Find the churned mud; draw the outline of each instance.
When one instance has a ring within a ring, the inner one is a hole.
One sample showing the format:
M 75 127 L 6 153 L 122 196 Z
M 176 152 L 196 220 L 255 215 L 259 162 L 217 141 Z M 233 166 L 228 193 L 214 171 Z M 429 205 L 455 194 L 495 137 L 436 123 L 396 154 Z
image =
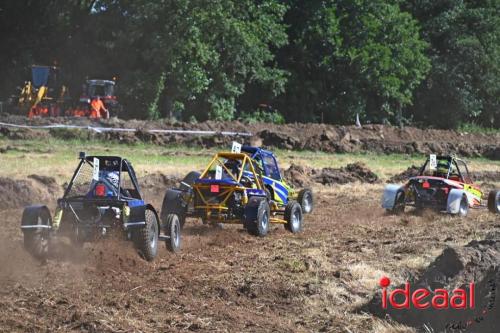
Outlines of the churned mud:
M 114 119 L 94 121 L 88 119 L 46 118 L 28 120 L 24 117 L 12 115 L 0 115 L 0 122 L 28 125 L 62 124 L 84 126 L 123 128 L 138 129 L 132 132 L 105 132 L 99 133 L 82 129 L 71 129 L 57 128 L 48 130 L 24 129 L 0 126 L 0 135 L 12 139 L 45 139 L 51 137 L 66 139 L 95 139 L 125 143 L 146 142 L 162 145 L 175 143 L 198 147 L 211 147 L 230 144 L 233 139 L 264 146 L 291 150 L 307 150 L 342 153 L 357 152 L 400 153 L 406 154 L 455 153 L 464 157 L 477 157 L 481 156 L 496 160 L 500 160 L 500 134 L 461 133 L 456 131 L 429 129 L 421 129 L 410 127 L 402 128 L 379 125 L 365 125 L 361 128 L 321 124 L 295 124 L 279 125 L 256 123 L 258 124 L 247 124 L 236 121 L 230 122 L 216 122 L 210 121 L 194 124 L 182 122 L 126 120 Z M 223 132 L 227 131 L 252 134 L 252 137 L 231 137 L 218 134 L 206 136 L 175 134 L 149 133 L 149 129 L 167 129 Z

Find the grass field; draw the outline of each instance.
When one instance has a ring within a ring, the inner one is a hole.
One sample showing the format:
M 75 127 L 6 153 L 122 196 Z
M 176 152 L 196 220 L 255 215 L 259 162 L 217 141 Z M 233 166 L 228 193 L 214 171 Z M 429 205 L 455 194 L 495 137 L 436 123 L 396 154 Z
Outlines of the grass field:
M 146 173 L 159 172 L 176 176 L 181 176 L 192 170 L 202 170 L 217 149 L 203 149 L 180 146 L 162 146 L 142 143 L 127 145 L 116 143 L 108 143 L 104 145 L 99 141 L 90 141 L 50 139 L 44 142 L 27 140 L 20 141 L 0 138 L 0 150 L 5 151 L 1 154 L 0 175 L 17 179 L 25 177 L 31 174 L 50 175 L 63 182 L 69 177 L 74 169 L 79 152 L 84 150 L 88 154 L 117 155 L 125 157 L 132 162 L 139 176 Z M 391 154 L 385 155 L 365 153 L 345 154 L 331 154 L 320 152 L 275 150 L 282 168 L 288 168 L 291 163 L 317 168 L 329 167 L 338 168 L 354 162 L 361 162 L 383 179 L 403 171 L 413 165 L 422 165 L 425 156 L 413 155 Z M 468 159 L 470 171 L 500 171 L 500 162 L 479 158 Z

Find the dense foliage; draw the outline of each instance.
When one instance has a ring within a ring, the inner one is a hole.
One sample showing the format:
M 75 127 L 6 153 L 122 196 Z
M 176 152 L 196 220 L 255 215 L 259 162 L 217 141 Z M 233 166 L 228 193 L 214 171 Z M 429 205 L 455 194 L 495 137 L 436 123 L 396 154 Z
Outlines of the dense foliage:
M 411 123 L 441 127 L 457 127 L 464 123 L 474 123 L 490 127 L 500 127 L 500 0 L 281 0 L 163 0 L 159 1 L 123 0 L 19 0 L 0 3 L 0 26 L 2 37 L 0 100 L 7 100 L 28 77 L 30 64 L 59 64 L 67 81 L 76 96 L 85 77 L 117 78 L 120 98 L 129 117 L 146 118 L 175 117 L 182 120 L 235 119 L 282 122 L 287 121 L 342 123 L 352 123 L 358 114 L 362 122 Z

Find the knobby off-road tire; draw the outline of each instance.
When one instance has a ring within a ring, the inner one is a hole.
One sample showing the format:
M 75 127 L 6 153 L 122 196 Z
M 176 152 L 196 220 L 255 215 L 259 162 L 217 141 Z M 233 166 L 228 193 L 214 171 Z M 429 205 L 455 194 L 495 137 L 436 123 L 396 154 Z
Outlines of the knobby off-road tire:
M 263 237 L 267 235 L 269 229 L 270 219 L 270 208 L 268 203 L 265 198 L 249 198 L 249 202 L 245 208 L 245 219 L 244 223 L 246 228 L 249 233 L 256 236 Z
M 169 192 L 177 191 L 179 196 L 183 191 L 187 191 L 191 190 L 182 183 L 186 184 L 191 187 L 201 174 L 195 171 L 191 171 L 184 177 L 181 183 L 179 190 L 174 189 L 170 189 L 166 191 L 162 204 L 161 217 L 162 224 L 166 227 L 166 219 L 169 214 L 176 214 L 178 217 L 181 229 L 183 229 L 185 223 L 187 212 L 187 208 L 183 203 L 183 199 L 179 197 L 173 198 L 171 193 L 169 196 Z
M 292 200 L 288 202 L 285 208 L 284 219 L 288 222 L 283 226 L 289 231 L 293 233 L 300 233 L 303 229 L 303 215 L 301 205 L 297 202 Z
M 194 183 L 201 175 L 199 172 L 195 171 L 191 171 L 186 175 L 182 181 L 190 186 L 192 186 Z
M 154 211 L 150 209 L 146 209 L 145 214 L 145 219 L 146 225 L 142 228 L 137 229 L 133 231 L 133 234 L 135 245 L 139 253 L 145 260 L 150 261 L 154 260 L 157 255 L 158 249 L 158 240 L 159 230 L 157 217 Z
M 165 194 L 162 205 L 161 216 L 162 225 L 166 227 L 167 221 L 167 216 L 170 214 L 176 214 L 178 217 L 181 229 L 184 226 L 187 212 L 187 207 L 184 207 L 181 196 L 182 192 L 174 189 L 168 189 Z
M 466 217 L 468 214 L 469 209 L 469 205 L 468 200 L 466 195 L 464 194 L 460 202 L 460 206 L 457 215 L 461 217 Z
M 488 210 L 493 213 L 498 214 L 500 214 L 500 190 L 493 190 L 495 191 L 490 191 L 488 198 Z
M 297 200 L 300 205 L 301 205 L 303 215 L 304 214 L 308 214 L 312 212 L 314 208 L 314 203 L 312 191 L 309 189 L 303 189 L 299 192 Z
M 37 259 L 44 261 L 47 259 L 48 255 L 50 239 L 50 233 L 49 229 L 45 228 L 35 228 L 31 229 L 23 229 L 24 239 L 24 247 L 31 255 Z M 50 226 L 50 214 L 46 209 L 41 209 L 38 211 L 38 215 L 34 224 L 39 225 Z
M 394 205 L 392 209 L 388 209 L 387 211 L 392 214 L 399 215 L 404 213 L 405 209 L 405 195 L 404 191 L 400 190 L 396 193 L 396 194 L 394 202 Z
M 166 246 L 168 250 L 175 253 L 180 251 L 181 245 L 181 227 L 180 223 L 179 218 L 176 214 L 168 214 L 166 218 L 165 230 L 165 234 L 167 234 L 170 238 L 165 240 Z

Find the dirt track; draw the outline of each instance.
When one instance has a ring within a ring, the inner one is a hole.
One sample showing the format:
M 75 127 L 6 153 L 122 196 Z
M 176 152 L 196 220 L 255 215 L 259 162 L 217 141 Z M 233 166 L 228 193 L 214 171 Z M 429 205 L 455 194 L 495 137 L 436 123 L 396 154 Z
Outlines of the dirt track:
M 306 217 L 305 232 L 294 236 L 279 226 L 273 227 L 267 238 L 255 238 L 236 226 L 218 230 L 189 220 L 183 235 L 183 248 L 181 254 L 173 255 L 162 248 L 158 259 L 152 264 L 146 263 L 137 256 L 129 243 L 113 241 L 86 246 L 83 251 L 73 250 L 64 240 L 57 243 L 51 260 L 42 266 L 22 250 L 21 234 L 18 228 L 21 209 L 2 210 L 4 230 L 0 240 L 0 282 L 3 287 L 0 292 L 0 331 L 19 332 L 57 331 L 64 332 L 134 332 L 183 331 L 262 332 L 274 331 L 305 332 L 396 332 L 384 322 L 358 311 L 359 307 L 368 302 L 379 291 L 377 284 L 382 275 L 389 275 L 397 284 L 410 275 L 417 275 L 448 246 L 460 246 L 473 239 L 479 239 L 500 227 L 499 218 L 482 211 L 473 212 L 470 219 L 457 219 L 433 213 L 418 216 L 411 213 L 403 217 L 387 216 L 379 206 L 379 194 L 383 184 L 368 185 L 352 184 L 332 187 L 317 186 L 316 212 Z M 157 207 L 160 203 L 163 186 L 150 185 L 146 194 Z
M 86 245 L 83 250 L 76 250 L 64 239 L 55 243 L 48 264 L 42 265 L 24 252 L 19 224 L 23 205 L 36 201 L 51 202 L 64 190 L 53 178 L 33 176 L 23 179 L 0 178 L 0 212 L 3 218 L 0 241 L 0 332 L 169 332 L 173 331 L 262 332 L 415 332 L 412 328 L 384 320 L 385 316 L 369 307 L 380 292 L 379 279 L 386 274 L 397 286 L 408 279 L 415 280 L 434 272 L 442 253 L 457 253 L 450 260 L 463 261 L 466 269 L 455 274 L 453 281 L 473 277 L 481 282 L 489 272 L 488 267 L 500 265 L 499 244 L 500 218 L 482 210 L 473 211 L 468 219 L 464 219 L 428 212 L 418 215 L 412 212 L 402 216 L 386 215 L 380 207 L 380 196 L 384 183 L 365 165 L 355 163 L 339 168 L 310 168 L 293 165 L 284 173 L 293 184 L 312 186 L 316 194 L 316 209 L 312 215 L 306 216 L 304 233 L 292 235 L 279 226 L 272 227 L 266 238 L 252 237 L 236 225 L 221 230 L 202 225 L 199 221 L 189 220 L 184 231 L 182 253 L 175 255 L 168 253 L 163 246 L 156 261 L 148 264 L 137 256 L 130 243 L 114 240 Z M 499 136 L 470 135 L 444 131 L 423 131 L 411 128 L 404 130 L 378 126 L 366 126 L 362 129 L 316 125 L 290 125 L 282 127 L 257 125 L 204 123 L 196 125 L 179 124 L 175 126 L 198 129 L 250 131 L 257 134 L 251 140 L 288 149 L 306 149 L 332 151 L 414 152 L 452 148 L 466 156 L 484 155 L 497 159 Z M 141 131 L 113 137 L 122 142 L 150 141 L 161 144 L 167 142 L 213 146 L 233 139 L 216 136 L 203 138 L 151 135 Z M 160 208 L 164 189 L 177 181 L 173 178 L 153 171 L 139 180 L 148 200 Z M 0 128 L 0 134 L 14 140 L 52 136 L 63 138 L 89 138 L 89 131 L 37 131 Z M 500 186 L 500 173 L 483 169 L 475 178 L 487 189 Z M 149 128 L 156 127 L 171 128 L 173 124 L 111 121 L 103 125 Z M 494 332 L 499 325 L 489 318 L 471 327 L 470 332 Z M 472 246 L 470 251 L 463 247 L 471 241 L 485 239 L 489 234 L 490 240 Z M 402 324 L 422 325 L 417 319 L 407 320 L 393 315 Z M 490 316 L 498 316 L 500 305 L 495 305 Z M 390 181 L 402 181 L 402 175 L 395 175 Z M 433 321 L 437 329 L 448 323 Z M 415 170 L 410 169 L 401 173 L 407 177 Z M 77 120 L 85 125 L 88 120 Z
M 240 141 L 277 148 L 293 150 L 308 150 L 343 153 L 348 152 L 368 152 L 413 154 L 444 153 L 455 153 L 464 157 L 475 157 L 482 156 L 500 161 L 500 134 L 474 134 L 443 130 L 421 129 L 409 127 L 403 129 L 379 125 L 366 125 L 361 128 L 350 126 L 337 126 L 321 124 L 292 124 L 284 125 L 262 124 L 246 124 L 239 122 L 206 122 L 197 124 L 181 123 L 170 123 L 166 121 L 149 122 L 134 120 L 126 121 L 115 119 L 93 122 L 88 119 L 67 119 L 49 118 L 27 121 L 25 117 L 5 115 L 0 117 L 1 122 L 20 124 L 43 125 L 54 123 L 63 123 L 72 125 L 135 128 L 140 130 L 133 132 L 119 132 L 97 133 L 85 130 L 65 129 L 39 130 L 9 128 L 0 126 L 0 135 L 13 139 L 43 139 L 49 137 L 65 139 L 88 139 L 111 140 L 124 143 L 147 142 L 158 144 L 182 144 L 199 147 L 210 147 L 229 144 L 234 138 L 217 135 L 204 137 L 176 134 L 151 134 L 144 130 L 151 129 L 171 129 L 249 132 L 254 136 L 250 138 L 236 138 Z

